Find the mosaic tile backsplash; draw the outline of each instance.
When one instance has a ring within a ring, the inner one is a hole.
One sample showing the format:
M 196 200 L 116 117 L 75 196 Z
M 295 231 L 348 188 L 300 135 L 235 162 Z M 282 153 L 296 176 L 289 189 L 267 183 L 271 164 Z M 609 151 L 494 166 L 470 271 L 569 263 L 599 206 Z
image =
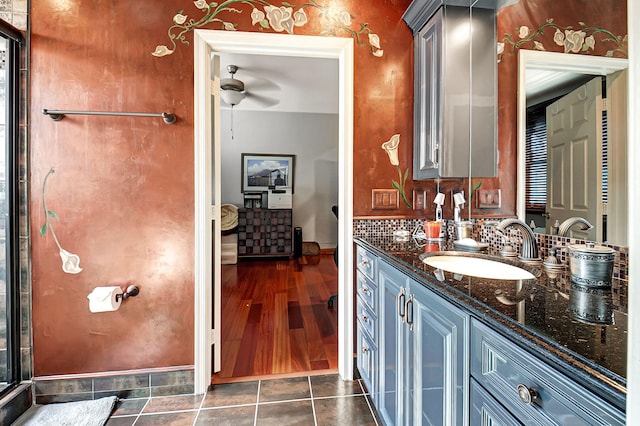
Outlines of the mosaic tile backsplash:
M 388 236 L 397 230 L 405 230 L 411 233 L 417 228 L 422 230 L 424 219 L 355 219 L 353 227 L 354 231 L 354 236 L 363 238 Z M 540 256 L 543 260 L 548 256 L 551 249 L 556 247 L 556 256 L 560 262 L 568 264 L 569 260 L 567 247 L 571 244 L 585 244 L 585 240 L 577 239 L 546 234 L 535 234 L 539 249 Z M 501 219 L 494 219 L 487 221 L 476 218 L 473 222 L 472 238 L 479 242 L 487 243 L 496 250 L 501 250 L 505 243 L 504 238 L 495 232 L 494 227 L 488 224 L 498 224 Z M 612 277 L 624 280 L 628 280 L 628 257 L 629 251 L 628 247 L 605 244 L 601 245 L 612 248 L 616 251 L 616 255 Z M 515 249 L 520 253 L 520 231 L 509 227 L 506 233 Z M 456 232 L 455 222 L 451 220 L 445 220 L 445 239 L 455 238 Z

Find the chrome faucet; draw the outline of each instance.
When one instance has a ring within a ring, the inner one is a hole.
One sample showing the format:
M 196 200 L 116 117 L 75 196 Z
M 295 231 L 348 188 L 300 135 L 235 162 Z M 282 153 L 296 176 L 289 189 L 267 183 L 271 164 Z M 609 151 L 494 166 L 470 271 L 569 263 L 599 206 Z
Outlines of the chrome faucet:
M 571 217 L 562 222 L 559 227 L 558 236 L 566 237 L 571 227 L 577 224 L 580 224 L 580 230 L 585 231 L 589 230 L 593 228 L 593 226 L 590 222 L 585 219 L 581 217 Z
M 521 258 L 524 260 L 535 261 L 539 260 L 538 247 L 535 235 L 532 229 L 524 222 L 518 219 L 511 218 L 502 220 L 496 227 L 496 231 L 501 235 L 504 235 L 504 231 L 509 227 L 513 227 L 520 230 L 523 239 L 522 241 Z

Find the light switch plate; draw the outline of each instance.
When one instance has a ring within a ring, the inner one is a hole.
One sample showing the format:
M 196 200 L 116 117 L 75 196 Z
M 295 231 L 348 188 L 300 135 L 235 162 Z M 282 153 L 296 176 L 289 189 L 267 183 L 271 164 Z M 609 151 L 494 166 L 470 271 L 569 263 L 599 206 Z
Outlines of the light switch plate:
M 429 192 L 425 190 L 421 189 L 413 189 L 413 210 L 426 210 L 429 197 Z
M 398 209 L 399 203 L 399 194 L 397 190 L 393 189 L 372 189 L 372 210 L 378 210 L 380 209 L 385 210 Z
M 480 209 L 497 209 L 501 207 L 501 189 L 479 189 L 477 192 L 477 207 Z

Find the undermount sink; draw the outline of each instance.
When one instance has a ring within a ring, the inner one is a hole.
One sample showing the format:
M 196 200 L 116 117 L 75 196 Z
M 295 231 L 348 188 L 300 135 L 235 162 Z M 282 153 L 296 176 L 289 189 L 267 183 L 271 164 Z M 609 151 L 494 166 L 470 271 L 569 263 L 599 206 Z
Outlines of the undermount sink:
M 438 254 L 436 255 L 422 256 L 422 261 L 426 264 L 435 268 L 450 272 L 464 275 L 490 279 L 515 280 L 535 279 L 537 276 L 528 270 L 510 263 L 484 257 Z

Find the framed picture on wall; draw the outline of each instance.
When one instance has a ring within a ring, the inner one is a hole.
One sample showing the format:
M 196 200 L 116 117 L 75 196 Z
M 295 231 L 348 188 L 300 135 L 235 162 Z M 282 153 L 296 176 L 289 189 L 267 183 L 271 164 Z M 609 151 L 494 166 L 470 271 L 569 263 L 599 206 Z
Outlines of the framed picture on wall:
M 242 192 L 256 192 L 267 191 L 271 188 L 285 187 L 290 188 L 292 193 L 294 192 L 294 177 L 295 155 L 279 154 L 263 154 L 241 153 L 241 160 Z

